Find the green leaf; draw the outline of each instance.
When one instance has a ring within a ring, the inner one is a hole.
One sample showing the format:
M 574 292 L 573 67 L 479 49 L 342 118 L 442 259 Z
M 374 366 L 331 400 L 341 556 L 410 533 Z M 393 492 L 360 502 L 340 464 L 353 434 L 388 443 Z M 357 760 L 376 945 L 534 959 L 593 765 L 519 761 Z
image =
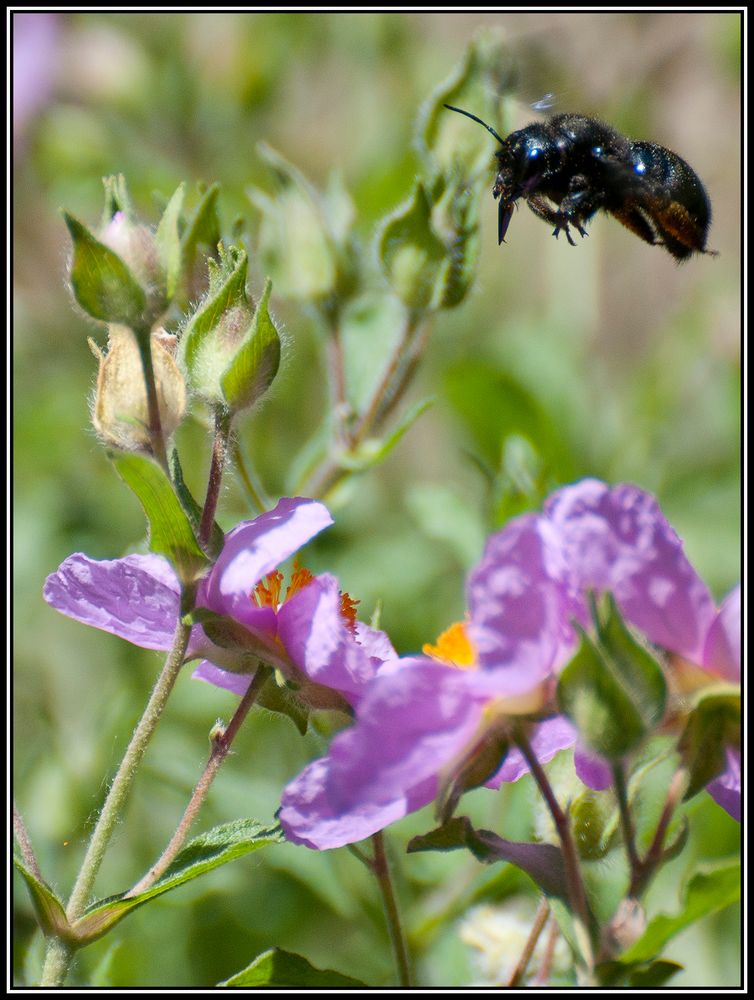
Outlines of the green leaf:
M 740 745 L 741 707 L 740 689 L 727 685 L 720 685 L 700 693 L 698 700 L 690 714 L 678 746 L 683 761 L 689 773 L 689 785 L 683 798 L 690 799 L 726 769 L 726 745 Z
M 696 873 L 687 884 L 681 908 L 675 916 L 660 915 L 651 920 L 645 932 L 620 958 L 622 963 L 643 962 L 655 958 L 669 940 L 693 923 L 734 903 L 740 898 L 741 882 L 740 862 L 725 861 Z
M 15 854 L 13 860 L 15 866 L 24 879 L 29 890 L 39 926 L 44 934 L 49 937 L 57 937 L 71 941 L 71 927 L 66 916 L 64 907 L 61 901 L 49 886 L 34 875 Z
M 374 467 L 386 459 L 409 429 L 418 419 L 434 402 L 434 398 L 427 398 L 416 403 L 404 414 L 398 424 L 388 437 L 382 440 L 373 438 L 366 439 L 355 451 L 344 453 L 338 458 L 342 467 L 349 470 L 358 472 Z
M 208 566 L 207 558 L 196 540 L 190 520 L 181 506 L 168 476 L 158 463 L 148 456 L 136 453 L 118 453 L 110 456 L 119 474 L 141 502 L 149 523 L 149 544 L 150 550 L 167 558 L 174 567 L 179 578 L 184 583 L 193 583 L 201 576 Z
M 662 986 L 676 973 L 683 970 L 683 966 L 675 962 L 663 959 L 647 963 L 641 962 L 625 964 L 619 961 L 609 961 L 601 963 L 595 968 L 595 975 L 600 985 L 605 986 L 630 986 L 636 988 L 647 988 Z
M 489 864 L 501 861 L 507 861 L 515 865 L 527 874 L 547 896 L 567 898 L 567 884 L 561 851 L 552 844 L 521 843 L 504 840 L 490 831 L 475 829 L 468 817 L 456 817 L 428 834 L 415 837 L 408 843 L 407 853 L 429 850 L 450 850 L 462 848 L 468 848 L 480 862 Z
M 195 838 L 180 852 L 164 875 L 150 889 L 131 897 L 124 894 L 99 901 L 91 906 L 81 918 L 73 924 L 72 931 L 81 943 L 87 944 L 100 937 L 136 908 L 165 893 L 218 867 L 258 849 L 284 841 L 279 826 L 266 827 L 251 819 L 229 822 Z
M 524 455 L 525 471 L 536 465 L 543 465 L 545 473 L 562 482 L 574 476 L 575 468 L 561 429 L 542 408 L 535 396 L 516 378 L 490 360 L 456 360 L 445 376 L 445 388 L 451 403 L 463 422 L 484 462 L 494 471 L 498 471 L 506 443 L 513 438 L 526 441 L 534 458 Z M 507 481 L 504 485 L 511 496 L 507 506 L 500 516 L 501 521 L 538 506 L 549 484 L 538 477 L 531 483 L 522 482 L 516 466 L 522 463 L 515 453 L 506 457 L 502 471 Z
M 181 242 L 179 231 L 179 224 L 185 189 L 185 185 L 181 184 L 176 190 L 165 209 L 158 227 L 155 238 L 166 280 L 166 298 L 167 304 L 171 301 L 176 291 L 181 272 L 183 258 Z
M 195 536 L 199 535 L 203 511 L 201 507 L 193 497 L 185 482 L 177 449 L 174 449 L 171 454 L 171 459 L 170 463 L 174 487 L 180 503 L 190 520 Z M 218 523 L 214 521 L 207 550 L 214 560 L 218 557 L 224 545 L 224 533 Z
M 378 292 L 370 291 L 346 303 L 340 314 L 340 336 L 343 348 L 348 401 L 355 413 L 361 414 L 365 413 L 380 382 L 384 376 L 386 367 L 397 348 L 407 321 L 405 306 L 394 296 L 385 290 Z
M 271 385 L 278 371 L 281 351 L 279 335 L 268 311 L 271 283 L 268 279 L 247 333 L 221 378 L 221 388 L 228 406 L 233 413 L 255 404 Z
M 84 225 L 65 211 L 64 218 L 73 241 L 73 259 L 70 272 L 71 284 L 78 304 L 91 316 L 101 321 L 123 324 L 137 330 L 142 323 L 147 303 L 145 292 L 127 265 L 117 254 L 94 237 Z
M 199 244 L 215 249 L 220 239 L 220 226 L 217 207 L 220 188 L 219 183 L 214 183 L 204 193 L 199 203 L 188 221 L 181 238 L 184 263 L 187 268 L 192 268 Z
M 115 215 L 120 212 L 129 220 L 135 219 L 135 214 L 128 190 L 124 174 L 103 177 L 103 183 L 105 194 L 105 202 L 103 210 L 102 227 L 105 228 Z
M 666 686 L 661 667 L 654 658 L 632 635 L 622 621 L 613 598 L 608 595 L 604 614 L 595 612 L 597 635 L 596 643 L 580 626 L 581 642 L 576 654 L 561 673 L 558 684 L 558 701 L 565 714 L 574 722 L 585 744 L 598 754 L 610 760 L 618 760 L 638 747 L 662 717 L 666 696 Z
M 247 967 L 227 980 L 217 985 L 225 987 L 279 987 L 320 989 L 337 988 L 360 989 L 368 987 L 364 983 L 335 971 L 318 969 L 302 956 L 278 948 L 274 948 L 261 954 Z

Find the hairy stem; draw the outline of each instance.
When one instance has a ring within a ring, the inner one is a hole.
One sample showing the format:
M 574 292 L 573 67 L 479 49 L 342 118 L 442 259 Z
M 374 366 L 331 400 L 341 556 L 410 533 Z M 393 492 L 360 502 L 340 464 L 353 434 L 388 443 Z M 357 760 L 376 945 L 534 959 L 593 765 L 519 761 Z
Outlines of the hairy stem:
M 231 745 L 241 725 L 255 701 L 259 692 L 269 676 L 269 668 L 259 667 L 247 691 L 241 700 L 227 728 L 214 739 L 209 759 L 189 801 L 183 816 L 174 834 L 162 855 L 145 876 L 126 893 L 126 898 L 135 896 L 149 889 L 166 871 L 181 849 L 198 812 L 221 765 L 229 753 Z
M 25 865 L 40 882 L 44 880 L 35 855 L 33 849 L 29 835 L 22 817 L 14 801 L 13 806 L 13 825 L 14 835 L 18 844 Z
M 537 943 L 550 915 L 550 906 L 544 896 L 540 901 L 533 923 L 532 928 L 528 937 L 523 951 L 507 984 L 507 988 L 514 988 L 520 985 L 530 962 Z
M 155 457 L 165 471 L 169 473 L 167 456 L 161 421 L 151 347 L 151 332 L 149 328 L 134 330 L 139 349 L 144 377 L 146 391 L 149 431 L 152 450 Z
M 68 920 L 72 923 L 82 916 L 91 894 L 93 886 L 107 847 L 118 822 L 138 769 L 181 668 L 192 628 L 179 620 L 175 630 L 172 647 L 154 687 L 144 712 L 135 729 L 98 817 L 79 873 L 66 909 Z M 41 984 L 45 986 L 63 985 L 73 952 L 65 949 L 59 941 L 51 941 L 45 961 L 45 972 Z
M 408 951 L 392 881 L 382 833 L 378 832 L 371 837 L 375 854 L 370 866 L 378 882 L 383 901 L 388 928 L 397 965 L 400 987 L 411 988 L 412 984 Z
M 560 840 L 564 864 L 570 905 L 576 921 L 581 924 L 583 932 L 579 936 L 586 963 L 590 971 L 593 966 L 593 956 L 589 933 L 590 924 L 589 911 L 576 848 L 571 832 L 569 819 L 560 807 L 545 772 L 530 745 L 523 726 L 518 725 L 514 731 L 513 738 L 525 759 L 550 812 Z
M 232 419 L 230 413 L 220 406 L 215 409 L 215 424 L 212 453 L 208 482 L 199 535 L 199 542 L 202 547 L 206 548 L 211 537 L 214 520 L 220 494 L 220 489 L 227 451 Z

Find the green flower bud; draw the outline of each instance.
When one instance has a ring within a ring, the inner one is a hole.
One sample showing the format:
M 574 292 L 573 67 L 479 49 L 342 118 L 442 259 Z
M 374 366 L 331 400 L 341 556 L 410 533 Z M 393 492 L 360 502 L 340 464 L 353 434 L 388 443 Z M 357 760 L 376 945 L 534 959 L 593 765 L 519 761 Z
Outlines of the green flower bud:
M 354 216 L 354 209 L 349 195 L 337 177 L 332 177 L 325 195 L 319 194 L 301 172 L 270 147 L 260 143 L 258 150 L 273 172 L 277 188 L 272 196 L 257 188 L 249 189 L 248 196 L 260 214 L 258 239 L 260 259 L 265 270 L 271 277 L 281 295 L 296 299 L 321 302 L 334 295 L 341 298 L 349 295 L 357 283 L 356 260 L 351 232 Z
M 622 619 L 612 595 L 606 595 L 601 607 L 592 602 L 595 637 L 577 626 L 581 641 L 577 652 L 559 676 L 558 701 L 563 712 L 574 722 L 585 745 L 602 757 L 614 762 L 638 749 L 662 720 L 666 702 L 667 687 L 661 666 L 646 646 L 635 636 Z
M 255 307 L 246 294 L 247 256 L 243 250 L 233 247 L 220 250 L 220 262 L 209 261 L 209 291 L 184 328 L 180 343 L 180 360 L 187 374 L 190 387 L 209 404 L 236 412 L 255 404 L 270 386 L 278 370 L 280 358 L 280 339 L 267 308 L 272 284 L 267 282 L 260 303 Z

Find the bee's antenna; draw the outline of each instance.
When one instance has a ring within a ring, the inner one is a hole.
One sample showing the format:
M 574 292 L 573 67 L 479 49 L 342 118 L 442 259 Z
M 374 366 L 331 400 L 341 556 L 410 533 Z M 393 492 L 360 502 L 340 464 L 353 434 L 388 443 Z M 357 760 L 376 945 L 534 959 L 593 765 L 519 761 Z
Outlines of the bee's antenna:
M 504 141 L 493 128 L 478 117 L 469 112 L 456 107 L 444 104 L 444 107 L 466 116 L 482 125 L 486 129 L 503 145 Z

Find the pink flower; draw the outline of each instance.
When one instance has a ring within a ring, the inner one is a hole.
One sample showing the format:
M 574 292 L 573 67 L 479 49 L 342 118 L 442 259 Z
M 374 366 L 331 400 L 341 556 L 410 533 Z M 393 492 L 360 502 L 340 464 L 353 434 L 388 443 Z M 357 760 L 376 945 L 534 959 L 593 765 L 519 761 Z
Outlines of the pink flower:
M 303 498 L 283 498 L 274 509 L 237 526 L 228 533 L 220 557 L 199 586 L 196 603 L 236 625 L 233 643 L 212 642 L 199 624 L 192 629 L 186 660 L 203 658 L 194 676 L 242 695 L 249 686 L 256 663 L 263 661 L 277 667 L 300 688 L 299 695 L 312 706 L 345 707 L 353 703 L 384 657 L 396 655 L 385 635 L 355 621 L 354 606 L 342 597 L 336 579 L 328 574 L 316 577 L 297 569 L 285 596 L 280 589 L 281 576 L 274 574 L 275 568 L 333 521 L 323 504 Z M 168 562 L 156 555 L 131 555 L 117 560 L 95 561 L 78 552 L 68 558 L 45 582 L 44 596 L 48 603 L 69 617 L 117 635 L 145 649 L 169 650 L 179 614 L 180 584 Z
M 611 591 L 624 618 L 650 641 L 716 675 L 732 678 L 736 638 L 736 610 L 726 603 L 718 614 L 709 592 L 684 556 L 682 544 L 650 495 L 628 484 L 611 488 L 595 480 L 585 480 L 554 493 L 540 515 L 521 516 L 489 539 L 482 559 L 470 575 L 467 588 L 469 619 L 462 632 L 468 648 L 448 657 L 445 665 L 424 657 L 387 660 L 365 690 L 357 707 L 355 724 L 335 737 L 326 757 L 310 765 L 284 790 L 280 818 L 288 838 L 321 850 L 362 839 L 432 800 L 504 718 L 547 712 L 558 674 L 574 653 L 578 641 L 572 622 L 589 625 L 588 593 Z M 542 762 L 576 742 L 577 732 L 568 720 L 554 714 L 534 727 L 529 742 Z M 718 802 L 735 815 L 731 804 L 738 793 L 735 750 L 730 753 L 728 771 L 709 787 Z M 518 750 L 512 749 L 489 785 L 515 780 L 528 770 Z M 602 776 L 599 764 L 581 755 L 580 772 L 589 784 L 598 785 Z

